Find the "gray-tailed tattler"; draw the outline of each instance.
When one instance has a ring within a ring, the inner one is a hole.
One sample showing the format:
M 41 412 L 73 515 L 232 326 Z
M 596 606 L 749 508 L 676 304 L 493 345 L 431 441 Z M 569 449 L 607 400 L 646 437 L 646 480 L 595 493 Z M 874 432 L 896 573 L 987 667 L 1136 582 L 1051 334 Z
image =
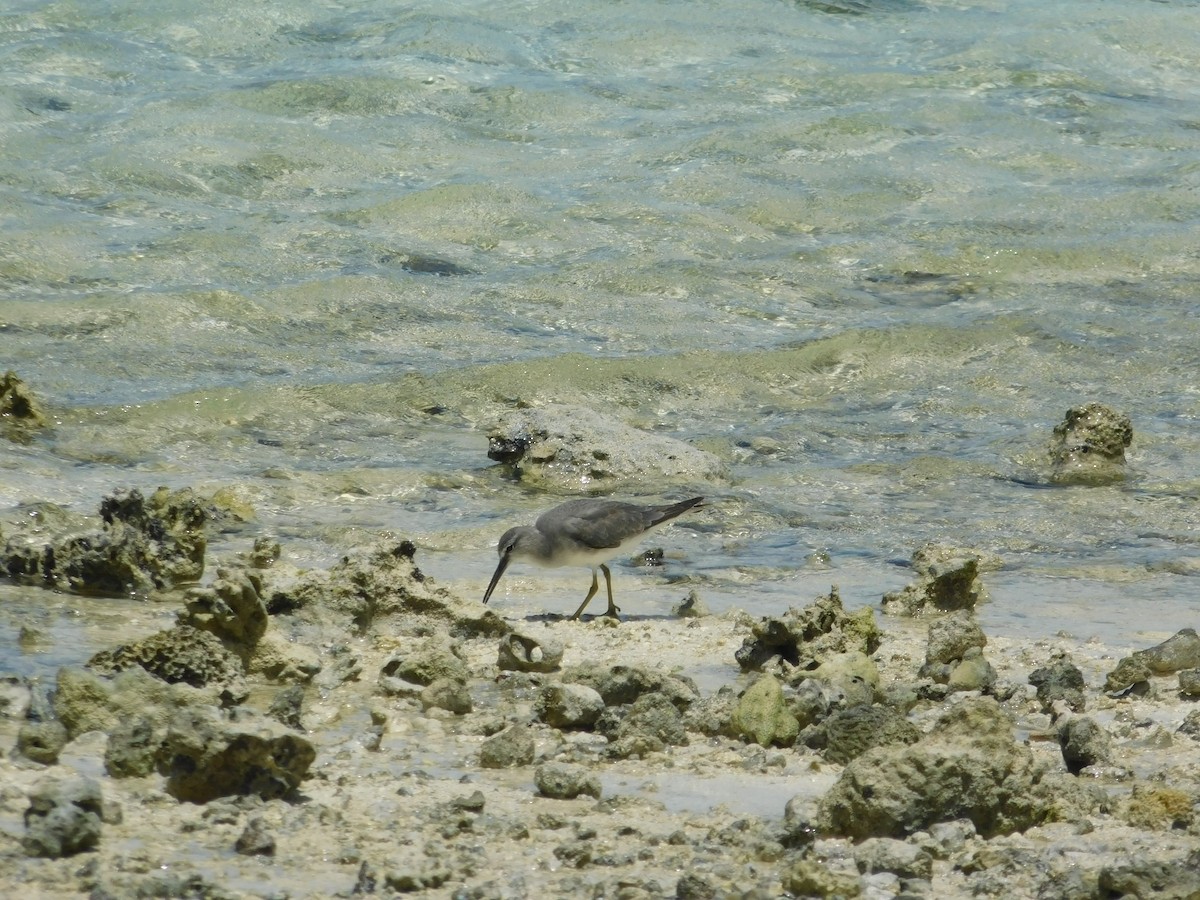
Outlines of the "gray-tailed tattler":
M 618 618 L 619 609 L 613 601 L 611 574 L 606 562 L 631 547 L 653 530 L 702 503 L 703 497 L 695 497 L 674 504 L 646 506 L 600 499 L 579 499 L 566 502 L 540 515 L 533 526 L 516 526 L 505 532 L 498 543 L 499 563 L 484 595 L 483 604 L 487 603 L 502 575 L 513 559 L 524 559 L 544 567 L 587 566 L 592 568 L 592 584 L 582 603 L 570 618 L 577 620 L 598 590 L 597 567 L 604 573 L 608 596 L 608 608 L 603 615 Z

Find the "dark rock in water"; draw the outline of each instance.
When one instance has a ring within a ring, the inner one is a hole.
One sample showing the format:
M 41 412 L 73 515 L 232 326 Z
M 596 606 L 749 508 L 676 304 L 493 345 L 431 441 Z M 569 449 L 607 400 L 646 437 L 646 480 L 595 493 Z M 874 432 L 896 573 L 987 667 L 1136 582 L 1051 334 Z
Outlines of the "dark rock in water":
M 579 765 L 551 762 L 538 767 L 535 771 L 535 784 L 539 793 L 544 796 L 555 799 L 573 799 L 581 795 L 588 795 L 597 799 L 601 798 L 601 786 L 599 780 L 590 774 L 587 769 Z
M 535 738 L 529 726 L 522 723 L 516 723 L 484 741 L 480 749 L 480 765 L 484 768 L 509 768 L 528 765 L 534 761 L 536 750 Z
M 1132 443 L 1133 431 L 1129 416 L 1117 413 L 1103 404 L 1093 402 L 1067 410 L 1063 421 L 1054 428 L 1050 452 L 1053 482 L 1060 484 L 1110 484 L 1123 479 L 1125 475 L 1125 448 Z
M 406 271 L 416 274 L 426 274 L 444 277 L 459 276 L 477 274 L 474 270 L 445 259 L 413 252 L 387 252 L 380 257 L 380 261 L 385 264 L 398 266 Z
M 96 654 L 88 662 L 89 667 L 99 672 L 111 674 L 137 666 L 168 683 L 185 683 L 195 687 L 214 685 L 227 686 L 232 700 L 244 699 L 246 692 L 241 663 L 213 634 L 187 626 L 177 626 L 171 629 L 153 634 L 144 639 Z
M 1112 741 L 1106 731 L 1090 717 L 1070 717 L 1058 728 L 1058 737 L 1065 765 L 1071 774 L 1077 774 L 1086 767 L 1096 765 L 1107 765 L 1112 763 Z
M 23 381 L 14 371 L 8 370 L 0 379 L 0 419 L 7 428 L 15 424 L 42 427 L 46 420 L 36 400 Z
M 138 490 L 118 491 L 103 500 L 98 511 L 105 524 L 102 530 L 62 536 L 50 543 L 37 545 L 11 539 L 0 554 L 0 569 L 16 580 L 87 593 L 122 595 L 135 591 L 162 589 L 198 579 L 203 572 L 206 546 L 205 524 L 207 515 L 204 507 L 189 489 L 171 492 L 161 487 L 147 500 Z
M 18 733 L 16 744 L 16 752 L 27 759 L 47 765 L 55 764 L 69 737 L 67 729 L 62 722 L 52 719 L 47 721 L 27 722 L 22 725 Z
M 1082 672 L 1066 656 L 1059 656 L 1046 665 L 1029 674 L 1029 682 L 1037 688 L 1037 697 L 1044 712 L 1049 712 L 1055 703 L 1061 700 L 1073 711 L 1082 712 L 1086 706 L 1085 690 L 1086 686 Z
M 1109 692 L 1121 691 L 1153 675 L 1161 676 L 1173 674 L 1182 670 L 1200 667 L 1200 638 L 1195 629 L 1186 628 L 1154 647 L 1138 651 L 1119 661 L 1117 667 L 1106 676 L 1105 690 Z
M 236 840 L 234 849 L 238 853 L 244 855 L 257 855 L 274 856 L 276 849 L 276 843 L 265 822 L 259 815 L 250 819 L 241 835 Z
M 1193 698 L 1200 696 L 1200 668 L 1190 668 L 1182 670 L 1178 673 L 1180 694 L 1185 697 Z
M 1028 748 L 1013 741 L 1011 721 L 991 699 L 983 698 L 957 704 L 943 715 L 932 732 L 910 745 L 872 748 L 851 761 L 818 806 L 822 830 L 857 840 L 873 836 L 901 838 L 939 822 L 968 817 L 983 836 L 1021 831 L 1040 821 L 1047 803 L 1035 791 L 1041 772 Z
M 93 849 L 99 844 L 103 818 L 103 803 L 100 784 L 93 779 L 82 776 L 74 776 L 63 779 L 46 782 L 38 786 L 30 796 L 30 805 L 24 815 L 26 833 L 22 843 L 28 856 L 58 858 Z
M 836 711 L 806 735 L 806 744 L 820 747 L 826 759 L 844 765 L 872 748 L 897 744 L 913 744 L 921 738 L 921 731 L 904 717 L 884 707 L 863 705 Z
M 977 551 L 938 544 L 929 544 L 913 552 L 912 565 L 917 578 L 900 590 L 883 594 L 882 603 L 884 612 L 893 615 L 916 616 L 930 609 L 938 611 L 971 610 L 988 597 L 978 577 L 982 566 L 985 562 L 990 567 L 998 567 L 999 562 Z
M 256 795 L 266 800 L 288 796 L 307 776 L 315 755 L 315 748 L 306 738 L 269 719 L 243 714 L 230 721 L 208 707 L 182 711 L 172 720 L 157 755 L 158 771 L 167 778 L 165 787 L 168 793 L 182 801 L 200 803 L 231 795 Z
M 752 627 L 752 634 L 734 654 L 743 671 L 758 669 L 775 657 L 780 657 L 793 667 L 806 670 L 817 668 L 828 655 L 856 650 L 869 655 L 877 649 L 882 638 L 871 609 L 866 607 L 851 615 L 845 612 L 836 585 L 827 596 L 820 597 L 802 609 L 792 608 L 779 617 L 766 617 Z

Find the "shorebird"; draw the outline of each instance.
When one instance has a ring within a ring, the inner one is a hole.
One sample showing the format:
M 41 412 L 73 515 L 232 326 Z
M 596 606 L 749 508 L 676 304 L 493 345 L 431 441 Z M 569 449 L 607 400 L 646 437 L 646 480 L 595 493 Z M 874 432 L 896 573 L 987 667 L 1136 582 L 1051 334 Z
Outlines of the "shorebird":
M 618 618 L 619 609 L 613 601 L 611 574 L 606 562 L 629 548 L 653 530 L 702 503 L 703 497 L 696 497 L 673 504 L 645 506 L 616 501 L 593 499 L 578 499 L 561 504 L 539 516 L 534 525 L 513 527 L 503 534 L 497 548 L 500 560 L 483 598 L 483 604 L 487 603 L 506 568 L 513 559 L 524 559 L 544 567 L 584 565 L 592 568 L 592 582 L 586 597 L 570 619 L 577 620 L 598 590 L 597 568 L 604 573 L 608 596 L 608 608 L 603 615 Z

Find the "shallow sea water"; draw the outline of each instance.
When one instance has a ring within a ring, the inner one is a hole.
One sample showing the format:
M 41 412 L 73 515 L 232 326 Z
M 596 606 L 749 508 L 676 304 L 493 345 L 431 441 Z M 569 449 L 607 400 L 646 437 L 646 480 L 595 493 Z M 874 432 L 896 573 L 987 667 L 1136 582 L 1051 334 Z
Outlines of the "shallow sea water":
M 15 369 L 49 408 L 55 427 L 31 442 L 0 447 L 0 511 L 47 500 L 89 513 L 115 487 L 232 488 L 256 509 L 254 526 L 214 538 L 215 553 L 245 549 L 259 530 L 278 535 L 290 561 L 320 566 L 385 534 L 415 539 L 423 569 L 467 597 L 483 594 L 499 533 L 561 499 L 523 489 L 486 458 L 486 429 L 517 402 L 571 402 L 698 444 L 726 460 L 730 478 L 719 484 L 621 485 L 619 496 L 710 496 L 709 508 L 655 537 L 669 552 L 664 570 L 617 568 L 618 600 L 630 615 L 662 615 L 693 587 L 717 610 L 737 605 L 758 616 L 807 601 L 837 582 L 848 605 L 870 604 L 909 579 L 903 564 L 919 544 L 937 538 L 998 553 L 985 629 L 1034 639 L 1062 631 L 1132 648 L 1196 622 L 1200 303 L 1200 6 L 1194 3 L 809 2 L 447 3 L 87 4 L 23 0 L 0 14 L 0 367 Z M 112 630 L 83 625 L 103 604 L 0 586 L 0 670 L 51 671 L 105 636 L 161 620 L 163 610 L 116 601 Z M 1132 416 L 1135 430 L 1126 483 L 1102 488 L 1045 488 L 1045 443 L 1067 408 L 1094 399 Z M 587 574 L 511 569 L 493 603 L 517 617 L 573 609 Z M 23 648 L 16 635 L 34 617 L 42 643 Z

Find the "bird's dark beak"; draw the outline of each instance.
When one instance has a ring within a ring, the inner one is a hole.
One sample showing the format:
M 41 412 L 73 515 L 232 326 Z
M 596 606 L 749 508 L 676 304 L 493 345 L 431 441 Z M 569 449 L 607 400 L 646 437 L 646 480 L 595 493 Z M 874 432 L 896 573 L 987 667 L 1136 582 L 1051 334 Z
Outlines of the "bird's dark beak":
M 498 565 L 493 575 L 483 598 L 483 604 L 487 604 L 496 586 L 508 565 L 510 558 L 510 554 L 506 554 L 501 557 Z

